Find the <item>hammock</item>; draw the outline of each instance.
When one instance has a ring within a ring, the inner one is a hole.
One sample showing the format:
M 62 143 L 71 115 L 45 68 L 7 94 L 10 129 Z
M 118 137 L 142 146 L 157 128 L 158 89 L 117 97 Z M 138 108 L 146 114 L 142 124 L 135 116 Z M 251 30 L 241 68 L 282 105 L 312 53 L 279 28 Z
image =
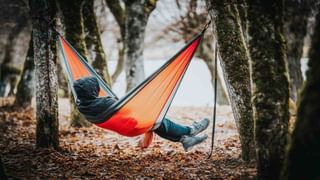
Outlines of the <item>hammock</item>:
M 175 55 L 140 84 L 134 88 L 127 94 L 123 97 L 119 99 L 116 95 L 91 66 L 87 62 L 84 57 L 79 54 L 61 35 L 58 35 L 58 42 L 63 59 L 63 65 L 69 81 L 73 96 L 76 100 L 76 94 L 73 88 L 73 82 L 78 79 L 89 76 L 93 76 L 97 77 L 101 89 L 99 95 L 101 97 L 110 96 L 119 100 L 111 106 L 108 112 L 104 122 L 95 124 L 99 127 L 114 131 L 122 135 L 130 137 L 140 135 L 156 128 L 154 125 L 160 123 L 166 114 L 193 56 L 205 32 L 203 31 L 197 35 L 188 43 Z

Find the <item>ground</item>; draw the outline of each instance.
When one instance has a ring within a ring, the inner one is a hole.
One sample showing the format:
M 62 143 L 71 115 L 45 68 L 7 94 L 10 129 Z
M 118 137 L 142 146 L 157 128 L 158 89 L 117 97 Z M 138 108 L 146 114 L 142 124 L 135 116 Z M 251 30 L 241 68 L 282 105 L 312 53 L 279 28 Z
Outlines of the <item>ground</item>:
M 211 143 L 209 139 L 204 143 L 194 148 L 189 152 L 185 153 L 180 143 L 172 143 L 157 136 L 150 148 L 144 149 L 140 149 L 137 145 L 138 138 L 127 138 L 94 126 L 87 128 L 73 128 L 69 126 L 68 113 L 68 101 L 64 99 L 60 100 L 60 120 L 60 150 L 55 150 L 35 147 L 35 129 L 36 125 L 34 112 L 33 108 L 19 109 L 10 105 L 13 100 L 7 99 L 0 99 L 0 150 L 9 178 L 16 179 L 46 179 L 50 178 L 67 179 L 155 179 L 254 179 L 256 173 L 254 163 L 247 164 L 240 160 L 240 145 L 239 140 L 233 120 L 231 111 L 229 107 L 218 107 L 218 114 L 215 138 L 215 145 L 212 157 L 207 159 Z M 169 111 L 169 116 L 177 122 L 184 124 L 191 124 L 193 120 L 198 120 L 205 117 L 211 118 L 212 108 L 178 107 L 174 107 Z M 207 133 L 211 139 L 211 127 L 203 133 Z

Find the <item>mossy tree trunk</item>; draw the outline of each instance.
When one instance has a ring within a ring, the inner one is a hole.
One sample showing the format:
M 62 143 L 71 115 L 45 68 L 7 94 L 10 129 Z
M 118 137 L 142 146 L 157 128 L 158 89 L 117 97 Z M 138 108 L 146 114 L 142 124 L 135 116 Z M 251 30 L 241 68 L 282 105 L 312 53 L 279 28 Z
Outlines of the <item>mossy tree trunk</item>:
M 106 2 L 118 25 L 120 30 L 120 34 L 118 54 L 118 59 L 115 71 L 114 72 L 112 75 L 112 82 L 115 82 L 123 70 L 124 66 L 124 62 L 125 44 L 124 46 L 125 40 L 125 31 L 126 25 L 125 27 L 126 17 L 126 12 L 125 8 L 121 6 L 121 1 L 119 0 L 106 0 Z
M 307 29 L 308 19 L 311 11 L 310 2 L 307 0 L 303 1 L 297 0 L 285 0 L 285 13 L 284 34 L 286 37 L 288 49 L 287 52 L 288 66 L 290 81 L 290 88 L 291 98 L 296 102 L 298 91 L 302 84 L 303 80 L 301 69 L 301 59 L 303 51 L 304 39 L 307 33 Z
M 59 3 L 62 11 L 63 17 L 63 21 L 65 25 L 65 35 L 66 39 L 70 42 L 81 55 L 86 56 L 87 54 L 85 42 L 84 38 L 83 23 L 82 11 L 83 5 L 85 1 L 83 0 L 69 0 L 67 1 L 63 0 L 59 0 Z M 71 103 L 71 125 L 77 127 L 88 126 L 92 125 L 87 121 L 86 121 L 82 114 L 78 111 L 76 106 L 74 102 L 74 98 L 70 97 Z
M 199 58 L 203 59 L 207 66 L 209 70 L 211 77 L 211 83 L 214 88 L 215 70 L 214 58 L 214 54 L 213 52 L 215 51 L 213 47 L 212 40 L 211 38 L 207 37 L 205 37 L 202 41 L 196 54 Z M 218 75 L 217 80 L 217 103 L 220 105 L 228 105 L 229 103 L 228 96 L 226 91 L 222 84 L 223 80 L 221 79 L 222 77 Z
M 31 101 L 34 94 L 34 58 L 33 43 L 33 39 L 31 38 L 27 55 L 24 63 L 23 70 L 22 74 L 21 74 L 19 83 L 18 84 L 16 97 L 15 101 L 15 105 L 17 106 L 24 107 L 29 106 L 31 105 Z
M 126 0 L 125 3 L 126 8 L 125 35 L 126 39 L 125 40 L 125 67 L 127 86 L 127 91 L 138 85 L 145 77 L 143 57 L 144 42 L 145 30 L 149 16 L 155 7 L 156 5 L 156 0 Z
M 109 74 L 107 62 L 107 57 L 103 49 L 99 29 L 96 21 L 96 17 L 94 11 L 94 1 L 85 1 L 83 8 L 84 29 L 85 33 L 85 37 L 86 47 L 91 60 L 92 60 L 92 65 L 100 76 L 110 85 L 112 84 L 111 78 Z
M 243 160 L 248 161 L 255 158 L 255 154 L 253 134 L 253 122 L 251 98 L 251 86 L 250 75 L 249 58 L 241 26 L 240 17 L 237 8 L 237 4 L 235 1 L 213 0 L 207 0 L 208 11 L 211 17 L 214 21 L 213 26 L 217 35 L 217 40 L 219 45 L 218 49 L 221 55 L 221 63 L 227 86 L 233 112 L 240 136 L 242 151 L 242 156 Z
M 320 112 L 320 72 L 320 12 L 316 17 L 316 25 L 312 39 L 311 48 L 309 54 L 309 64 L 308 62 L 309 69 L 307 72 L 307 80 L 301 94 L 301 100 L 299 104 L 297 118 L 292 135 L 286 162 L 284 167 L 284 171 L 282 179 L 295 180 L 306 179 L 313 180 L 320 179 L 319 162 L 320 164 L 320 123 L 319 122 Z
M 255 140 L 257 152 L 257 179 L 279 179 L 281 168 L 283 164 L 284 157 L 287 140 L 289 113 L 288 109 L 289 91 L 288 74 L 286 64 L 286 54 L 285 41 L 283 35 L 283 1 L 279 0 L 248 0 L 248 6 L 249 36 L 250 34 L 249 46 L 252 62 L 253 96 L 253 102 L 255 129 Z
M 36 17 L 41 17 L 50 21 L 54 19 L 56 14 L 56 6 L 54 0 L 29 0 L 30 9 L 30 13 L 34 18 L 32 19 L 33 29 L 33 37 L 34 58 L 35 70 L 36 92 L 36 105 L 37 109 L 36 116 L 37 121 L 36 134 L 36 143 L 37 147 L 52 147 L 57 149 L 59 145 L 58 127 L 58 102 L 57 91 L 58 83 L 57 85 L 56 62 L 57 57 L 56 54 L 56 44 L 54 34 L 51 28 L 51 25 L 42 19 Z

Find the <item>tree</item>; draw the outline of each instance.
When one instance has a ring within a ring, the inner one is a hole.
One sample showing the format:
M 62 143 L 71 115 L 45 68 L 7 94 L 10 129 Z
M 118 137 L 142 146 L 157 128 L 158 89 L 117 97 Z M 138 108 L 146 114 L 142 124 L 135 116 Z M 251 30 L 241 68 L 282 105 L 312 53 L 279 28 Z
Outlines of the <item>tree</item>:
M 124 66 L 124 60 L 125 44 L 124 46 L 125 40 L 125 31 L 126 25 L 125 27 L 126 15 L 126 11 L 124 6 L 124 9 L 121 5 L 121 2 L 123 1 L 115 0 L 106 0 L 106 2 L 118 25 L 120 30 L 119 48 L 118 53 L 118 59 L 115 71 L 114 72 L 112 75 L 112 82 L 115 82 L 123 70 Z
M 92 65 L 100 76 L 101 76 L 110 86 L 112 82 L 108 71 L 107 58 L 102 46 L 99 29 L 96 21 L 96 17 L 94 11 L 94 1 L 85 1 L 83 8 L 84 29 L 86 35 L 85 36 L 86 47 L 90 56 L 92 61 Z
M 19 75 L 21 71 L 22 70 L 13 66 L 12 67 L 12 63 L 13 57 L 12 57 L 14 49 L 16 43 L 15 42 L 17 35 L 21 33 L 27 25 L 28 23 L 27 18 L 21 18 L 18 23 L 13 29 L 8 38 L 7 43 L 4 50 L 5 52 L 4 60 L 3 61 L 0 68 L 0 96 L 5 96 L 5 90 L 6 86 L 10 83 L 10 79 L 16 78 L 14 77 L 18 75 Z M 12 92 L 15 87 L 15 83 L 11 84 L 10 91 Z
M 301 65 L 300 61 L 302 56 L 304 43 L 304 39 L 307 33 L 307 29 L 308 19 L 311 13 L 311 9 L 309 0 L 302 1 L 296 0 L 285 0 L 285 13 L 284 34 L 286 37 L 288 50 L 287 51 L 288 65 L 290 80 L 290 86 L 291 98 L 296 101 L 299 88 L 301 87 L 303 80 L 301 69 Z
M 63 17 L 63 21 L 65 25 L 65 36 L 68 41 L 74 46 L 81 55 L 86 56 L 87 56 L 83 26 L 83 22 L 82 9 L 85 1 L 83 0 L 71 0 L 67 1 L 63 0 L 59 0 L 59 3 L 62 11 Z M 71 116 L 70 114 L 71 121 L 71 125 L 76 127 L 89 126 L 91 125 L 80 113 L 77 109 L 73 98 L 70 98 L 71 102 Z
M 127 91 L 128 91 L 137 85 L 145 78 L 143 58 L 144 40 L 145 30 L 149 16 L 155 7 L 156 5 L 156 0 L 126 0 L 125 3 L 126 10 L 125 33 L 126 40 L 125 47 L 125 67 L 127 86 Z
M 36 145 L 39 147 L 52 147 L 57 149 L 59 145 L 58 126 L 58 105 L 57 90 L 56 57 L 56 44 L 53 30 L 50 26 L 54 26 L 55 21 L 56 9 L 54 0 L 29 0 L 30 10 L 30 14 L 32 15 L 33 33 L 32 32 L 35 70 L 36 94 L 36 100 L 37 108 L 36 117 L 37 121 L 36 134 Z
M 289 84 L 287 74 L 285 40 L 283 36 L 283 1 L 279 0 L 248 0 L 248 7 L 249 33 L 250 36 L 249 45 L 252 63 L 253 97 L 253 104 L 255 128 L 255 143 L 257 151 L 257 179 L 279 179 L 281 169 L 284 159 L 285 146 L 287 142 L 288 125 L 289 115 L 288 109 L 289 93 Z
M 196 54 L 199 58 L 203 59 L 207 66 L 209 70 L 211 77 L 211 81 L 212 87 L 214 87 L 215 71 L 214 57 L 214 53 L 213 53 L 215 50 L 213 46 L 212 38 L 210 38 L 207 36 L 206 35 L 199 46 L 199 48 Z M 217 81 L 217 103 L 220 105 L 229 105 L 229 103 L 228 96 L 224 87 L 223 86 L 223 81 L 221 75 L 218 74 Z
M 307 72 L 307 80 L 301 94 L 301 100 L 299 104 L 297 118 L 292 135 L 286 162 L 284 167 L 284 171 L 282 179 L 320 179 L 319 165 L 320 159 L 320 133 L 319 128 L 320 106 L 319 102 L 320 98 L 319 92 L 320 88 L 320 64 L 319 60 L 320 56 L 320 13 L 318 13 L 316 17 L 316 24 L 312 40 L 311 48 L 309 54 L 309 64 L 308 62 L 309 69 Z
M 33 43 L 33 39 L 31 38 L 28 51 L 24 64 L 23 71 L 20 77 L 20 80 L 18 84 L 16 97 L 15 101 L 15 105 L 23 107 L 30 106 L 33 95 L 34 87 L 34 58 Z
M 1 11 L 0 16 L 0 25 L 1 23 L 0 34 L 1 38 L 4 38 L 0 41 L 0 45 L 5 44 L 1 47 L 0 56 L 0 96 L 6 96 L 5 91 L 6 87 L 10 87 L 10 95 L 12 95 L 14 91 L 16 84 L 17 78 L 21 72 L 21 69 L 15 63 L 15 55 L 20 53 L 24 54 L 25 52 L 19 43 L 23 38 L 18 37 L 21 34 L 25 34 L 29 35 L 30 23 L 28 15 L 28 9 L 27 5 L 24 1 L 16 0 L 2 0 L 0 7 Z M 19 51 L 16 50 L 20 47 Z
M 214 22 L 212 27 L 215 29 L 219 46 L 219 51 L 221 55 L 221 64 L 224 74 L 232 107 L 233 113 L 240 136 L 240 140 L 242 149 L 242 156 L 243 160 L 248 161 L 255 158 L 255 154 L 253 134 L 253 120 L 251 98 L 251 84 L 250 77 L 249 56 L 242 30 L 240 16 L 237 7 L 236 1 L 212 0 L 207 0 L 207 4 L 209 13 Z

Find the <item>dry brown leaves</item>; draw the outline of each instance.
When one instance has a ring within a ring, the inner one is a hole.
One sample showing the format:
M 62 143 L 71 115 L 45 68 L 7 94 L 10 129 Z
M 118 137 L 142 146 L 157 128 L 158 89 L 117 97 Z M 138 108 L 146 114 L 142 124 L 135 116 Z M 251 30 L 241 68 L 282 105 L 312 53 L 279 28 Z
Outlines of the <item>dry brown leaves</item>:
M 60 127 L 60 145 L 61 149 L 59 151 L 35 147 L 35 119 L 32 108 L 21 110 L 16 109 L 10 106 L 4 106 L 0 108 L 0 131 L 1 129 L 0 149 L 7 172 L 10 178 L 45 179 L 49 178 L 68 179 L 140 179 L 144 178 L 163 179 L 253 179 L 256 172 L 253 164 L 246 164 L 241 161 L 239 157 L 240 144 L 237 136 L 233 135 L 220 139 L 218 134 L 217 146 L 211 159 L 207 159 L 207 153 L 210 145 L 209 141 L 198 148 L 188 153 L 183 152 L 180 144 L 174 143 L 158 138 L 154 142 L 150 148 L 143 150 L 136 146 L 138 138 L 126 138 L 93 126 L 88 128 L 72 128 L 64 125 Z M 219 134 L 230 130 L 230 125 L 224 129 L 219 126 Z M 185 119 L 187 115 L 178 115 Z

